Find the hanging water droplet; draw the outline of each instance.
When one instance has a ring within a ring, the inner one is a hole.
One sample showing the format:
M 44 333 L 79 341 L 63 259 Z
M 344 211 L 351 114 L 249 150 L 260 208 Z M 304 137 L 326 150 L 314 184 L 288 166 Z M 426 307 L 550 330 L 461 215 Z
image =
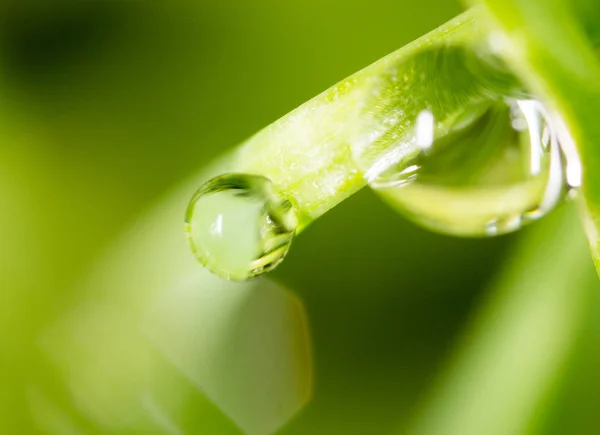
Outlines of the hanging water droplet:
M 279 197 L 269 179 L 265 177 L 246 174 L 225 174 L 208 181 L 195 194 L 190 202 L 186 215 L 186 231 L 191 248 L 198 259 L 208 269 L 226 279 L 247 280 L 273 270 L 283 259 L 289 249 L 297 227 L 297 220 L 290 202 Z
M 358 130 L 352 143 L 354 157 L 370 186 L 392 205 L 415 221 L 434 230 L 462 236 L 497 235 L 517 230 L 523 225 L 545 215 L 580 183 L 581 168 L 574 146 L 542 104 L 523 91 L 518 81 L 496 57 L 478 47 L 442 45 L 426 48 L 391 64 L 386 72 L 372 81 L 372 89 L 359 110 Z

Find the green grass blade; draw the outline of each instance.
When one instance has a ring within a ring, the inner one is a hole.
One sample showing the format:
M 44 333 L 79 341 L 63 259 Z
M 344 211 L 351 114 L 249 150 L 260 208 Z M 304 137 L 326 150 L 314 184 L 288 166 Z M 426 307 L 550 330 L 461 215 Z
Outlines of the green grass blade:
M 477 24 L 477 10 L 471 10 L 450 21 L 439 28 L 373 64 L 316 97 L 260 132 L 236 149 L 222 168 L 228 172 L 243 172 L 269 177 L 283 194 L 295 203 L 300 220 L 300 230 L 304 227 L 366 184 L 353 159 L 350 147 L 351 135 L 356 133 L 357 108 L 371 90 L 371 81 L 402 59 L 440 40 L 458 42 L 478 37 L 480 33 Z M 419 74 L 418 68 L 430 69 L 430 64 L 415 65 L 414 74 Z

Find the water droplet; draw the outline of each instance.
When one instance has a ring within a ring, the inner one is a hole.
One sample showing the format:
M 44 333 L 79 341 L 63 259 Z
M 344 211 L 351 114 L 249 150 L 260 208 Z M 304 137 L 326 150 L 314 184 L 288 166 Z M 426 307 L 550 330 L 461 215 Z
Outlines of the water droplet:
M 370 186 L 388 202 L 416 222 L 435 230 L 455 235 L 468 236 L 498 235 L 517 230 L 523 225 L 543 217 L 580 184 L 581 168 L 575 149 L 563 126 L 543 105 L 527 92 L 499 59 L 479 47 L 442 45 L 430 47 L 392 63 L 387 72 L 373 81 L 373 88 L 359 109 L 358 131 L 352 144 L 354 158 Z
M 297 219 L 291 203 L 279 196 L 270 180 L 265 177 L 246 174 L 225 174 L 208 181 L 195 194 L 189 204 L 186 215 L 186 231 L 191 248 L 199 261 L 212 272 L 226 279 L 245 280 L 253 278 L 273 270 L 283 259 L 288 251 L 297 227 Z

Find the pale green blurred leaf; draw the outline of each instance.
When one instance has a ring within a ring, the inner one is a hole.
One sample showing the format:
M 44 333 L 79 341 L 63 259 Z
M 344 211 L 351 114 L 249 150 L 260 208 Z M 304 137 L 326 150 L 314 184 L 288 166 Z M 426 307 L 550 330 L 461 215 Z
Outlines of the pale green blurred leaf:
M 600 286 L 587 250 L 585 239 L 573 210 L 570 207 L 555 214 L 534 228 L 512 257 L 471 323 L 446 372 L 431 392 L 415 424 L 414 434 L 514 434 L 541 433 L 535 430 L 544 416 L 544 408 L 559 382 L 590 313 L 598 313 L 596 293 L 600 292 Z

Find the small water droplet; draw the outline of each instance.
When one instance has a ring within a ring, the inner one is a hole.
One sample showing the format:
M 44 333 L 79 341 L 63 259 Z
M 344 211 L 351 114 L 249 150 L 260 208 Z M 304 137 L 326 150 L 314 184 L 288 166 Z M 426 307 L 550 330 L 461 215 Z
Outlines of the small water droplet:
M 194 195 L 188 207 L 185 220 L 187 236 L 192 249 L 198 260 L 212 272 L 226 279 L 245 280 L 259 276 L 272 270 L 282 261 L 288 251 L 297 227 L 297 219 L 290 202 L 280 197 L 269 179 L 261 176 L 245 174 L 225 174 L 208 181 Z
M 388 202 L 413 220 L 431 229 L 455 235 L 468 236 L 498 235 L 517 230 L 523 225 L 545 216 L 577 186 L 581 171 L 580 162 L 562 124 L 546 110 L 545 106 L 525 91 L 517 79 L 496 56 L 480 47 L 443 45 L 429 47 L 408 57 L 403 57 L 372 83 L 373 89 L 360 108 L 356 134 L 352 143 L 354 159 L 371 187 Z M 398 120 L 394 125 L 386 121 L 392 112 Z

